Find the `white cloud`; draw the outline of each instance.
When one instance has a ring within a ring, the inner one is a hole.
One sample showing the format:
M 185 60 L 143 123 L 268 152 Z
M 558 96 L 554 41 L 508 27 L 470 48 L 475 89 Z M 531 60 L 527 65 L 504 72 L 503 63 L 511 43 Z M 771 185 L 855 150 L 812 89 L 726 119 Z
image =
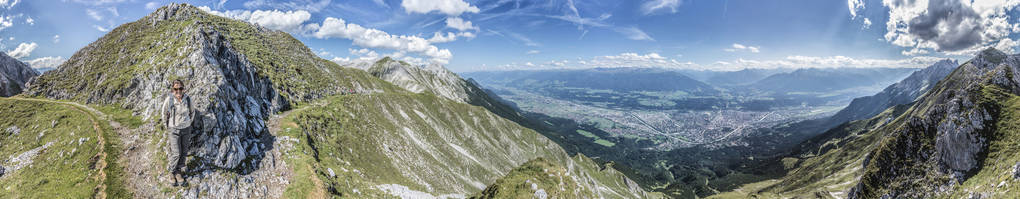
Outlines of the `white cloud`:
M 214 15 L 231 18 L 244 21 L 251 23 L 260 25 L 267 28 L 295 33 L 303 30 L 302 24 L 310 19 L 311 15 L 308 11 L 302 10 L 293 11 L 265 10 L 257 10 L 253 11 L 243 10 L 238 10 L 216 11 L 202 5 L 199 9 L 200 9 Z
M 447 32 L 445 35 L 438 32 L 436 32 L 433 36 L 427 40 L 428 42 L 433 44 L 438 43 L 443 43 L 455 41 L 459 38 L 473 38 L 477 36 L 473 33 L 469 32 L 461 32 L 457 33 Z
M 453 28 L 459 30 L 459 31 L 474 30 L 478 30 L 479 28 L 478 27 L 473 25 L 472 22 L 464 20 L 459 17 L 449 17 L 446 19 L 446 23 L 447 27 Z
M 31 67 L 35 69 L 53 69 L 57 67 L 61 64 L 67 60 L 61 57 L 62 56 L 58 56 L 56 57 L 43 57 L 27 61 L 26 63 Z
M 661 9 L 669 9 L 669 13 L 676 13 L 678 8 L 682 2 L 679 0 L 649 0 L 641 5 L 641 10 L 643 14 L 647 15 L 652 14 Z
M 275 10 L 271 11 L 266 11 L 258 10 L 251 13 L 251 18 L 247 21 L 264 26 L 271 29 L 281 30 L 290 32 L 295 31 L 306 21 L 311 17 L 310 13 L 304 10 L 283 12 Z
M 465 12 L 470 13 L 478 13 L 479 11 L 478 7 L 473 6 L 468 3 L 461 0 L 402 0 L 401 6 L 409 13 L 421 13 L 423 14 L 435 11 L 451 16 L 458 16 Z
M 161 4 L 157 2 L 149 2 L 145 4 L 145 8 L 149 10 L 154 10 L 159 8 L 160 6 L 161 8 Z
M 350 39 L 354 45 L 372 48 L 380 48 L 422 54 L 431 58 L 430 61 L 445 64 L 452 58 L 452 53 L 446 49 L 440 49 L 427 40 L 418 36 L 393 35 L 377 29 L 366 28 L 357 24 L 347 23 L 342 19 L 328 17 L 322 23 L 321 27 L 311 35 L 317 38 L 323 39 L 330 38 L 339 38 Z
M 1016 20 L 1010 20 L 1009 11 L 1015 9 L 1020 4 L 1018 0 L 1000 1 L 942 0 L 919 1 L 883 0 L 883 6 L 889 9 L 889 19 L 886 23 L 887 32 L 883 37 L 893 45 L 914 49 L 928 49 L 953 55 L 965 55 L 974 53 L 988 47 L 1001 47 L 1005 50 L 1010 51 L 1015 47 L 1016 42 L 1009 41 L 1005 43 L 1000 41 L 1007 39 L 1010 34 L 1020 33 Z
M 526 54 L 530 55 L 534 54 L 538 54 L 541 52 L 538 50 L 530 50 L 525 53 Z
M 928 51 L 923 49 L 913 48 L 915 49 L 901 51 L 901 54 L 907 56 L 912 56 L 928 54 L 930 52 Z
M 9 9 L 11 8 L 20 2 L 20 0 L 0 0 L 0 8 Z
M 110 29 L 97 25 L 93 25 L 93 27 L 99 31 L 104 32 L 108 32 L 109 30 Z
M 863 26 L 862 29 L 869 29 L 872 24 L 871 20 L 868 18 L 864 18 L 863 22 Z
M 728 48 L 724 49 L 724 51 L 731 52 L 743 51 L 747 51 L 753 53 L 759 53 L 760 51 L 760 47 L 756 46 L 749 46 L 736 43 L 734 43 L 733 45 L 732 43 L 732 48 Z
M 636 27 L 626 27 L 622 28 L 615 28 L 615 31 L 625 35 L 628 39 L 635 40 L 655 41 L 654 40 L 651 36 L 650 36 L 641 30 Z
M 54 35 L 53 40 L 52 38 L 53 43 L 59 43 L 60 41 L 60 36 L 58 35 Z
M 34 25 L 35 20 L 33 18 L 29 17 L 28 16 L 25 20 L 25 23 L 30 25 Z
M 93 19 L 97 21 L 101 21 L 103 18 L 103 17 L 98 11 L 91 9 L 86 9 L 86 14 Z
M 859 12 L 866 8 L 865 7 L 864 0 L 848 0 L 848 4 L 850 15 L 851 15 L 851 19 L 853 19 L 857 17 Z
M 8 55 L 14 58 L 18 59 L 29 56 L 31 52 L 35 50 L 38 46 L 36 43 L 32 42 L 33 43 L 22 43 L 17 46 L 16 49 L 7 52 Z
M 10 27 L 13 26 L 13 17 L 9 16 L 0 16 L 0 30 L 2 30 Z
M 216 5 L 217 9 L 219 9 L 223 7 L 223 5 L 229 0 L 220 0 Z

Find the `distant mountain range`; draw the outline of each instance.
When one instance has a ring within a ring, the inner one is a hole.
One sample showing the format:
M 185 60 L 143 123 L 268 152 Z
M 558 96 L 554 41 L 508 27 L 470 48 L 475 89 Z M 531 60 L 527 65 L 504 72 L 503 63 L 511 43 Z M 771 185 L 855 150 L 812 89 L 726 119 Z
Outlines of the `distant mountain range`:
M 702 94 L 710 94 L 719 93 L 712 86 L 690 78 L 679 72 L 661 69 L 635 68 L 597 68 L 596 69 L 568 70 L 509 71 L 489 71 L 466 73 L 464 75 L 480 82 L 493 82 L 503 84 L 534 88 L 559 87 L 584 88 L 588 89 L 622 91 L 679 91 Z

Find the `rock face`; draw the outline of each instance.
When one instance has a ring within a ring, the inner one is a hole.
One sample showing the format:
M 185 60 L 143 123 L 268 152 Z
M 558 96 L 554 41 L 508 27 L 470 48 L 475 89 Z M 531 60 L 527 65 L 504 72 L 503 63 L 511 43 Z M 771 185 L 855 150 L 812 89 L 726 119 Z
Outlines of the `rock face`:
M 994 49 L 989 49 L 982 52 L 973 59 L 957 68 L 951 75 L 943 80 L 894 123 L 887 128 L 892 134 L 872 154 L 860 183 L 852 191 L 854 198 L 867 198 L 880 197 L 907 198 L 930 197 L 945 194 L 980 171 L 980 166 L 989 150 L 989 143 L 996 140 L 996 128 L 1002 109 L 1003 97 L 1020 94 L 1020 74 L 1015 73 L 1020 67 L 1020 55 L 1008 55 Z
M 0 52 L 0 97 L 7 97 L 19 94 L 26 89 L 26 84 L 31 79 L 39 75 L 39 73 L 26 64 L 9 56 L 5 52 Z
M 465 80 L 458 75 L 437 64 L 432 64 L 421 66 L 413 66 L 405 62 L 397 61 L 387 57 L 377 61 L 365 70 L 369 72 L 374 76 L 396 85 L 406 90 L 417 93 L 430 92 L 440 97 L 459 102 L 483 107 L 500 116 L 522 124 L 527 122 L 525 118 L 515 109 L 509 106 L 497 99 L 498 96 L 491 95 L 480 87 L 477 83 L 472 80 Z M 349 67 L 361 68 L 365 68 L 365 62 L 355 62 Z
M 367 69 L 372 75 L 392 83 L 409 91 L 417 93 L 430 92 L 438 96 L 463 103 L 468 103 L 471 99 L 471 92 L 468 83 L 452 72 L 437 64 L 430 64 L 422 66 L 413 66 L 405 62 L 397 61 L 387 57 L 377 61 L 372 67 Z
M 306 47 L 286 33 L 270 30 L 246 23 L 208 14 L 190 5 L 170 4 L 137 21 L 122 25 L 74 54 L 70 59 L 55 70 L 40 77 L 30 85 L 28 94 L 56 99 L 67 99 L 93 104 L 114 104 L 130 109 L 150 122 L 159 120 L 158 107 L 169 94 L 169 81 L 181 79 L 200 116 L 196 119 L 190 152 L 198 156 L 205 166 L 232 169 L 255 157 L 268 145 L 260 141 L 267 131 L 265 121 L 270 114 L 289 108 L 291 103 L 315 99 L 349 90 L 367 91 L 376 89 L 377 85 L 361 85 L 350 76 L 341 74 L 354 69 L 344 69 L 333 63 L 317 57 Z

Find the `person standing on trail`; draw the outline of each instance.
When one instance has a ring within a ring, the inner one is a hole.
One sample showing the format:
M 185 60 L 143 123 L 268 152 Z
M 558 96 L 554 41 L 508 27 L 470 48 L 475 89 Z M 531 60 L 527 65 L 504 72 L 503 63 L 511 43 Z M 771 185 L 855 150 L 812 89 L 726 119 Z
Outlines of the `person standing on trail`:
M 173 182 L 173 186 L 183 186 L 185 182 L 182 174 L 184 169 L 184 165 L 186 140 L 190 133 L 195 114 L 194 108 L 189 97 L 185 93 L 183 81 L 178 80 L 174 80 L 171 87 L 172 91 L 172 95 L 168 96 L 163 104 L 161 113 L 163 117 L 163 123 L 169 132 L 167 142 L 169 146 L 168 156 L 168 171 L 172 174 Z

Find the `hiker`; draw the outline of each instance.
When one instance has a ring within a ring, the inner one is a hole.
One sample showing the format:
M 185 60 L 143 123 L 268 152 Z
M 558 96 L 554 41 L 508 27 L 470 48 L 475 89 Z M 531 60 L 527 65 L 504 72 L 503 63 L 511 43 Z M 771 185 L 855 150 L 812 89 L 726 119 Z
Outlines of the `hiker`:
M 167 144 L 169 145 L 168 158 L 168 171 L 172 174 L 173 186 L 183 186 L 186 182 L 182 175 L 184 168 L 184 162 L 186 154 L 186 140 L 190 135 L 193 120 L 195 116 L 195 112 L 189 96 L 185 94 L 183 81 L 175 80 L 171 84 L 172 94 L 164 101 L 161 112 L 164 124 L 169 133 L 167 137 Z

